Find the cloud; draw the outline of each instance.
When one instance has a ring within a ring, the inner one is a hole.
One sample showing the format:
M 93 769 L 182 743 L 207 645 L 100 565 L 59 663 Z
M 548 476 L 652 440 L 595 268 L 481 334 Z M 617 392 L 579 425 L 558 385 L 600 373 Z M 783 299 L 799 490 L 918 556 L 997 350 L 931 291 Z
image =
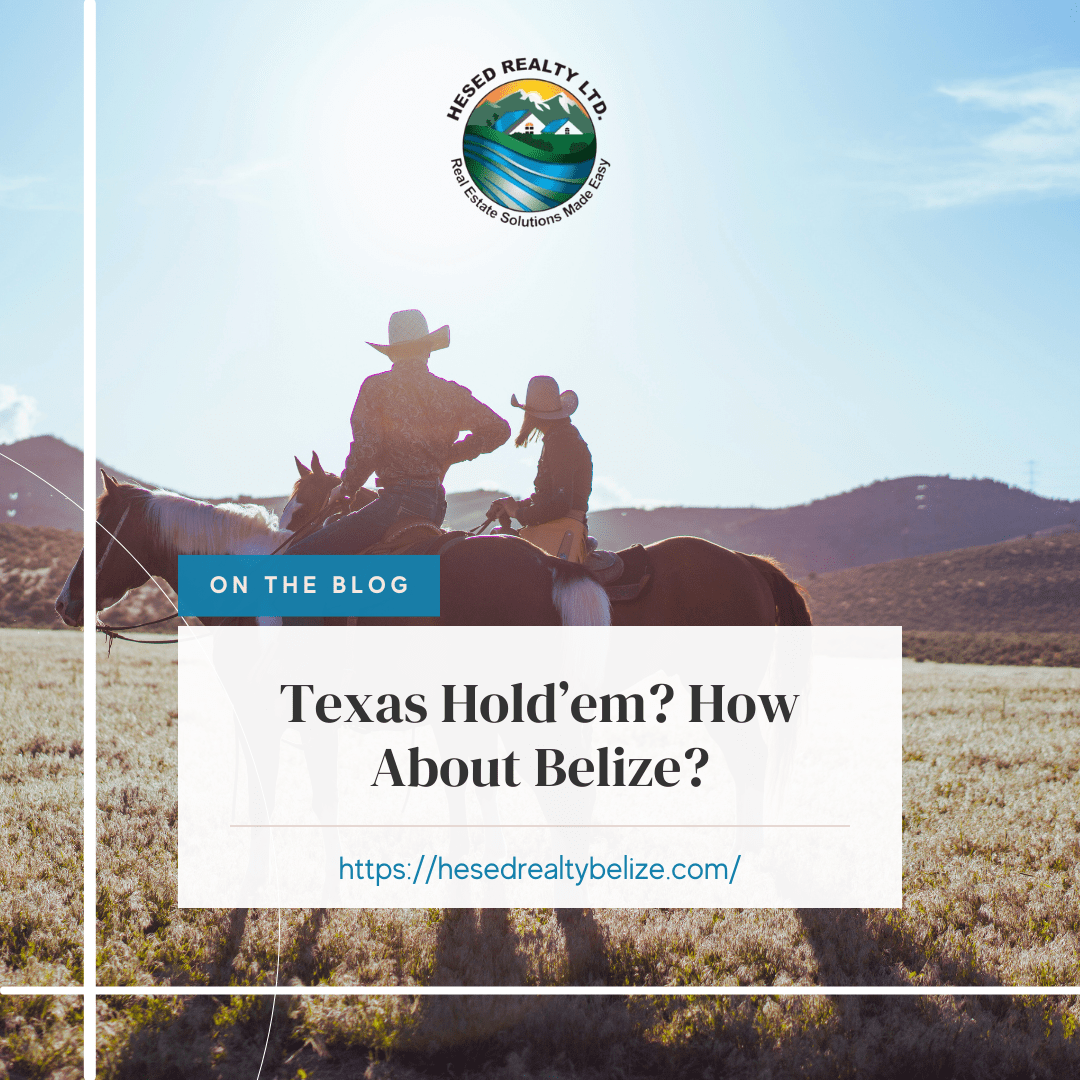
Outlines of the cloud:
M 185 170 L 176 183 L 191 190 L 213 195 L 229 201 L 267 205 L 271 203 L 272 189 L 287 167 L 286 162 L 269 160 L 227 166 L 215 172 L 192 169 Z
M 651 509 L 665 504 L 658 500 L 647 499 L 634 494 L 611 477 L 600 475 L 594 475 L 589 510 L 596 511 L 615 508 L 632 508 Z
M 960 105 L 1015 117 L 1014 121 L 964 145 L 946 148 L 932 165 L 923 164 L 924 175 L 907 185 L 907 192 L 917 205 L 930 208 L 985 202 L 1012 196 L 1080 196 L 1080 69 L 1062 69 L 997 80 L 983 80 L 938 88 L 939 92 Z
M 0 207 L 16 209 L 38 209 L 45 208 L 40 201 L 40 186 L 44 183 L 46 178 L 34 176 L 9 176 L 0 174 Z
M 29 436 L 41 415 L 35 399 L 27 395 L 18 393 L 15 387 L 0 383 L 0 443 L 7 443 L 20 440 Z

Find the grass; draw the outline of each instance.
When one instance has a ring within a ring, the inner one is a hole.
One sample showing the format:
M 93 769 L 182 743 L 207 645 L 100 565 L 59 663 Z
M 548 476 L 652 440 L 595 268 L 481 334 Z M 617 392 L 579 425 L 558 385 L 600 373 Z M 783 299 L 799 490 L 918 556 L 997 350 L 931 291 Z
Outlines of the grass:
M 83 1057 L 82 998 L 71 996 L 6 996 L 0 996 L 0 1077 L 16 1080 L 76 1080 L 83 1076 Z
M 74 633 L 0 629 L 0 985 L 61 986 L 81 983 L 83 976 L 82 915 L 83 867 L 82 836 L 82 636 Z M 80 997 L 0 997 L 0 1077 L 68 1079 L 82 1076 L 82 1003 Z
M 1005 668 L 905 663 L 904 803 L 905 899 L 904 912 L 887 916 L 880 935 L 918 983 L 1080 984 L 1080 801 L 1077 797 L 1080 766 L 1080 671 L 1073 669 Z
M 1080 673 L 1073 669 L 954 667 L 905 661 L 904 810 L 904 908 L 899 910 L 600 909 L 584 912 L 525 909 L 444 912 L 426 909 L 306 909 L 180 910 L 176 907 L 176 717 L 174 647 L 128 645 L 99 668 L 99 982 L 109 985 L 244 985 L 273 983 L 280 953 L 280 983 L 346 985 L 867 985 L 1075 985 L 1080 983 L 1080 806 L 1076 797 L 1080 757 Z
M 99 981 L 104 984 L 242 985 L 274 983 L 286 985 L 612 985 L 616 986 L 775 985 L 1075 985 L 1080 983 L 1080 800 L 1080 671 L 1062 668 L 1004 668 L 904 662 L 904 907 L 899 910 L 610 909 L 589 911 L 380 909 L 180 910 L 176 908 L 176 648 L 119 644 L 99 669 Z M 695 1076 L 817 1075 L 906 1075 L 896 1061 L 941 1076 L 1011 1076 L 1031 1054 L 1033 1075 L 1061 1075 L 1077 1064 L 1077 1002 L 1012 999 L 743 999 L 497 999 L 283 999 L 276 1008 L 267 1076 L 426 1076 L 450 1052 L 459 1077 L 649 1075 L 671 1069 Z M 172 999 L 154 1002 L 111 998 L 98 1004 L 105 1076 L 245 1075 L 265 1043 L 270 1005 L 266 999 Z M 542 1033 L 553 1025 L 581 1032 L 557 1044 Z
M 0 983 L 28 985 L 71 985 L 83 981 L 82 918 L 83 866 L 82 837 L 82 637 L 77 633 L 0 629 L 0 911 Z
M 871 1075 L 879 1078 L 938 1077 L 954 1080 L 1006 1080 L 1074 1076 L 1080 1063 L 1080 1003 L 1076 998 L 854 997 L 759 997 L 638 998 L 602 997 L 345 998 L 245 997 L 154 999 L 110 998 L 99 1002 L 99 1075 L 110 1080 L 255 1077 L 289 1080 L 415 1080 L 436 1076 L 498 1080 L 618 1077 L 832 1078 Z

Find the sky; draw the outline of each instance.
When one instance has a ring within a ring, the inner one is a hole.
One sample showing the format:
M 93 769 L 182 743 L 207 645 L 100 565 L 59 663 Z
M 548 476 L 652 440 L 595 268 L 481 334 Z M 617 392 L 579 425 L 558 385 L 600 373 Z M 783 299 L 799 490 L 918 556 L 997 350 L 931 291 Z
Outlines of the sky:
M 70 0 L 37 0 L 32 4 L 0 0 L 0 445 L 34 434 L 54 434 L 75 446 L 82 446 L 82 6 Z
M 451 347 L 432 356 L 431 370 L 465 385 L 517 426 L 509 395 L 523 396 L 530 375 L 550 374 L 581 398 L 575 421 L 593 451 L 595 508 L 634 505 L 787 506 L 907 474 L 991 477 L 1052 497 L 1080 499 L 1076 251 L 1080 249 L 1080 3 L 766 2 L 545 4 L 509 2 L 397 3 L 190 0 L 147 4 L 115 1 L 98 9 L 98 457 L 131 475 L 194 495 L 277 494 L 292 484 L 294 453 L 339 470 L 349 447 L 349 415 L 361 380 L 386 364 L 365 342 L 384 341 L 391 311 L 419 306 L 433 327 L 450 323 Z M 604 95 L 597 153 L 611 164 L 588 207 L 547 228 L 513 228 L 482 216 L 454 184 L 450 161 L 461 154 L 462 125 L 445 114 L 470 76 L 518 55 L 568 63 Z M 49 202 L 61 203 L 63 164 L 78 163 L 78 119 L 78 34 L 64 23 L 78 5 L 55 3 L 22 17 L 23 46 L 0 45 L 19 59 L 20 101 L 12 153 L 1 159 L 0 228 L 22 219 L 20 241 L 41 262 L 37 307 L 0 299 L 22 331 L 12 344 L 24 367 L 0 380 L 38 403 L 33 431 L 64 434 L 61 380 L 37 369 L 66 355 L 61 295 L 77 299 L 77 235 L 69 251 L 59 221 L 78 226 L 75 210 L 15 210 L 24 177 L 51 177 Z M 448 490 L 530 491 L 538 450 L 506 447 L 450 471 Z M 0 270 L 18 291 L 32 288 L 22 264 L 0 250 Z

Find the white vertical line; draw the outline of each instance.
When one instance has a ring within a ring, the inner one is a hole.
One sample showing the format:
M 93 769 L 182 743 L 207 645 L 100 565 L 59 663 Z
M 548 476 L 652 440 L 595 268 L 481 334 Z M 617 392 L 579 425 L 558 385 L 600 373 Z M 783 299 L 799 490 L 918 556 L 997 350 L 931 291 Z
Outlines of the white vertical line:
M 84 257 L 83 270 L 83 427 L 84 619 L 83 642 L 84 673 L 83 730 L 84 763 L 83 808 L 84 893 L 83 898 L 84 954 L 83 1039 L 84 1077 L 92 1078 L 96 1076 L 96 781 L 96 633 L 93 627 L 96 610 L 96 529 L 95 525 L 96 459 L 96 0 L 84 0 L 83 216 Z

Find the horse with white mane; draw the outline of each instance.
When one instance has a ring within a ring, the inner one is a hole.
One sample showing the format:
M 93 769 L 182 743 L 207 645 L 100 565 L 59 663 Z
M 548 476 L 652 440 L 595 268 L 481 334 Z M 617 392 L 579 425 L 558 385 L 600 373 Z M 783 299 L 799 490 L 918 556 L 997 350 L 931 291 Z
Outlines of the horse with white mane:
M 105 490 L 97 502 L 97 610 L 110 607 L 154 575 L 178 588 L 178 559 L 181 554 L 272 554 L 294 531 L 280 529 L 276 517 L 260 505 L 208 504 L 169 492 L 118 481 L 102 472 Z M 551 557 L 524 541 L 509 537 L 478 536 L 465 539 L 446 551 L 441 560 L 441 613 L 440 617 L 386 620 L 393 624 L 508 625 L 609 625 L 610 611 L 605 591 L 580 567 Z M 83 624 L 82 557 L 81 554 L 54 606 L 67 625 Z M 301 514 L 293 512 L 296 488 L 289 509 L 289 525 L 299 530 Z

